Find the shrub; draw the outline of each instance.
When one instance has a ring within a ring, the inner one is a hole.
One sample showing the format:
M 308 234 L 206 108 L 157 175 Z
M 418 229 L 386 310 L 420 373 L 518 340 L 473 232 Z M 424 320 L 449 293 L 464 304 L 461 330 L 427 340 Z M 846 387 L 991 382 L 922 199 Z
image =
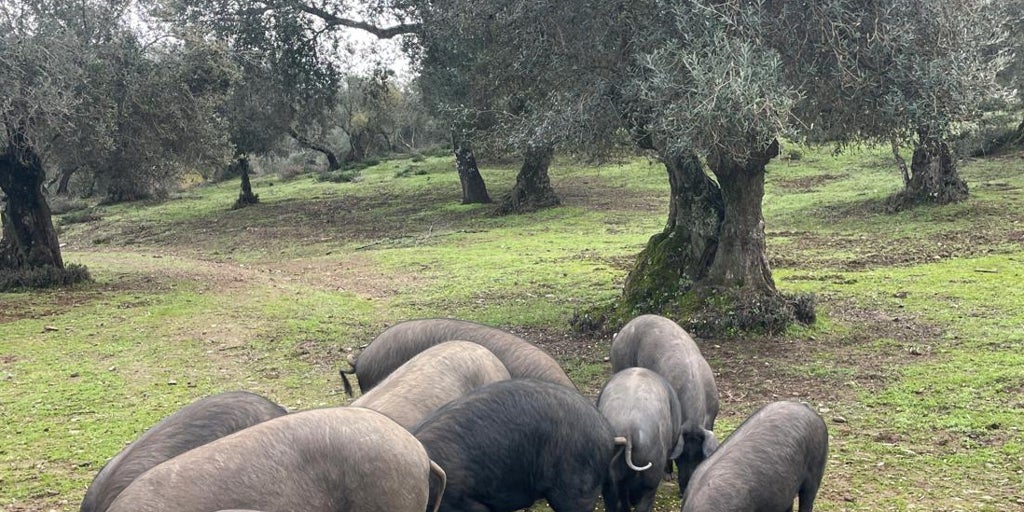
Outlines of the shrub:
M 317 181 L 337 183 L 346 183 L 359 181 L 361 177 L 359 170 L 347 169 L 343 169 L 343 170 L 321 173 L 317 175 Z
M 101 220 L 102 216 L 95 212 L 83 210 L 73 211 L 65 214 L 58 218 L 58 226 L 65 226 L 74 224 L 85 223 Z
M 400 171 L 395 173 L 395 178 L 403 178 L 412 176 L 425 175 L 429 173 L 427 170 L 417 166 L 409 166 L 404 169 Z

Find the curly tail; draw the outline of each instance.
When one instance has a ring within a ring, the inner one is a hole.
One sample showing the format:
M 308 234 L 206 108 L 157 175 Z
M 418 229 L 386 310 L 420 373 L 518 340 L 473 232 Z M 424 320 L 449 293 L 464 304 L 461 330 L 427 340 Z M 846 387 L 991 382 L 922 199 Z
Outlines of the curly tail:
M 633 470 L 639 472 L 645 471 L 651 467 L 653 463 L 649 462 L 647 465 L 640 467 L 636 466 L 632 459 L 632 442 L 626 437 L 619 436 L 615 438 L 615 444 L 618 446 L 625 446 L 625 462 L 628 467 Z M 616 458 L 620 453 L 622 452 L 616 452 Z
M 446 486 L 446 474 L 442 468 L 432 460 L 430 460 L 430 471 L 439 478 L 439 483 L 438 490 L 433 509 L 433 512 L 438 512 L 439 508 L 440 508 L 443 496 Z

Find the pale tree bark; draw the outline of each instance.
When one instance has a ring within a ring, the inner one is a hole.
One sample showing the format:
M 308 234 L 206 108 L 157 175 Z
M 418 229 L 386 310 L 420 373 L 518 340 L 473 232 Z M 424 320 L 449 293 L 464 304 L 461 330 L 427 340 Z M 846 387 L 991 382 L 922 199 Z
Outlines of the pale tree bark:
M 897 211 L 920 203 L 943 204 L 955 203 L 965 200 L 969 194 L 968 185 L 959 175 L 954 154 L 948 144 L 939 138 L 922 131 L 914 150 L 908 174 L 904 173 L 904 188 L 890 199 L 890 207 Z

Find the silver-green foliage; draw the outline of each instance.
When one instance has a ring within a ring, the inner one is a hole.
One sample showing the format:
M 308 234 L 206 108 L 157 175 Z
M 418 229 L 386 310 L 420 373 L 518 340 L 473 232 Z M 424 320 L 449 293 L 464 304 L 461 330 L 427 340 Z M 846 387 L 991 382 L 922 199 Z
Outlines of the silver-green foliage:
M 55 0 L 11 0 L 0 5 L 0 106 L 0 140 L 5 146 L 14 138 L 43 157 L 49 169 L 75 169 L 106 192 L 149 194 L 174 183 L 182 172 L 203 161 L 222 161 L 226 145 L 216 108 L 232 77 L 221 46 L 198 39 L 172 38 L 148 34 L 154 40 L 144 41 L 127 21 L 136 4 L 129 0 L 114 2 Z
M 793 106 L 801 97 L 798 89 L 784 80 L 782 58 L 768 43 L 762 31 L 762 6 L 757 3 L 736 2 L 732 5 L 698 0 L 689 2 L 659 2 L 659 9 L 668 16 L 661 30 L 644 33 L 637 57 L 642 71 L 631 78 L 638 97 L 653 114 L 650 128 L 665 135 L 666 145 L 670 150 L 685 151 L 693 148 L 742 161 L 748 152 L 761 150 L 794 125 Z
M 945 138 L 959 123 L 978 118 L 984 101 L 1000 91 L 995 81 L 996 74 L 1005 64 L 1006 34 L 1002 27 L 995 0 L 896 0 L 885 2 L 852 2 L 848 0 L 826 0 L 810 3 L 805 9 L 793 3 L 780 10 L 778 18 L 782 22 L 776 47 L 783 51 L 793 80 L 804 79 L 801 88 L 808 95 L 798 110 L 809 132 L 828 139 L 843 141 L 909 141 L 922 134 Z
M 510 136 L 538 138 L 538 130 L 565 144 L 590 148 L 608 132 L 623 128 L 655 137 L 664 146 L 687 146 L 702 152 L 740 152 L 796 130 L 842 141 L 909 139 L 922 129 L 938 134 L 978 114 L 981 101 L 998 91 L 992 78 L 1005 63 L 1001 50 L 1006 41 L 992 0 L 799 1 L 735 0 L 635 1 L 604 4 L 585 2 L 514 1 L 492 2 L 448 0 L 424 22 L 424 30 L 445 35 L 445 45 L 469 53 L 470 58 L 444 62 L 455 70 L 462 62 L 472 65 L 462 76 L 493 97 L 528 102 L 530 118 L 518 117 Z

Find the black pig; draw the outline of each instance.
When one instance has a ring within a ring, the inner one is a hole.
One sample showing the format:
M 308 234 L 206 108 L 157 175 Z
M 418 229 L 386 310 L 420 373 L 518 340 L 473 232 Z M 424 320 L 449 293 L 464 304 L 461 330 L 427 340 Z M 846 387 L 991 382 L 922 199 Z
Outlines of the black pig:
M 619 444 L 625 445 L 625 439 L 616 439 L 610 426 L 593 405 L 575 390 L 559 385 L 532 379 L 515 379 L 488 384 L 438 409 L 412 430 L 433 460 L 443 467 L 449 476 L 448 488 L 443 494 L 440 511 L 508 512 L 525 508 L 544 497 L 555 512 L 588 512 L 594 509 L 602 482 Z
M 717 448 L 718 442 L 712 431 L 719 409 L 719 398 L 713 373 L 696 344 L 686 331 L 670 319 L 655 315 L 642 315 L 628 322 L 614 338 L 611 350 L 612 369 L 616 372 L 628 367 L 641 367 L 650 369 L 665 378 L 676 392 L 681 412 L 683 445 L 681 454 L 675 459 L 678 470 L 679 493 L 683 492 L 695 468 Z
M 726 439 L 718 450 L 697 469 L 683 497 L 682 512 L 777 512 L 792 511 L 794 497 L 799 497 L 799 512 L 811 512 L 824 473 L 828 450 L 828 436 L 826 424 L 810 407 L 797 402 L 781 401 L 766 405 L 752 415 Z
M 606 512 L 628 512 L 632 505 L 637 512 L 650 512 L 667 464 L 679 455 L 682 448 L 680 411 L 675 392 L 664 378 L 652 371 L 644 368 L 627 368 L 615 374 L 603 388 L 597 400 L 597 408 L 608 421 L 616 435 L 627 438 L 631 445 L 631 457 L 615 459 L 609 469 L 609 476 L 602 488 Z M 635 466 L 645 463 L 649 465 L 646 469 Z

